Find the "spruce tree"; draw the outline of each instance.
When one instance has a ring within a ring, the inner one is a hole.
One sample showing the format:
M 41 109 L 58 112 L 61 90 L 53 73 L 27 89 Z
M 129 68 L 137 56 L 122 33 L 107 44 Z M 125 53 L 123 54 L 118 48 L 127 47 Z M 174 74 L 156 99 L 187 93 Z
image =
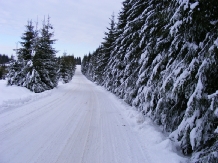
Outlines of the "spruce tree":
M 43 24 L 43 26 L 40 32 L 40 36 L 37 43 L 35 54 L 33 58 L 33 64 L 35 71 L 39 74 L 36 74 L 40 77 L 41 85 L 40 89 L 38 91 L 36 87 L 35 90 L 35 92 L 40 92 L 46 90 L 52 89 L 57 86 L 58 82 L 58 71 L 57 73 L 58 68 L 57 59 L 55 54 L 58 52 L 51 46 L 54 44 L 56 40 L 51 38 L 54 36 L 54 33 L 50 31 L 53 30 L 53 26 L 50 23 L 50 19 L 48 16 L 47 23 L 44 19 Z
M 85 76 L 87 73 L 88 66 L 89 60 L 89 55 L 84 55 L 84 56 L 81 63 L 81 71 Z
M 167 132 L 171 132 L 170 139 L 175 141 L 185 155 L 192 155 L 191 162 L 203 163 L 206 162 L 218 162 L 218 130 L 217 126 L 218 116 L 217 110 L 218 104 L 218 86 L 217 82 L 218 76 L 218 59 L 217 55 L 218 51 L 218 35 L 217 30 L 218 6 L 216 0 L 206 1 L 185 1 L 175 0 L 171 1 L 163 0 L 152 0 L 148 1 L 138 0 L 124 0 L 123 7 L 118 17 L 118 21 L 115 33 L 115 41 L 104 73 L 105 77 L 102 82 L 106 88 L 122 98 L 131 105 L 134 105 L 143 115 L 148 116 L 157 124 L 162 126 L 163 130 Z M 82 67 L 83 72 L 90 80 L 99 81 L 96 77 L 101 76 L 101 70 L 100 66 L 103 61 L 101 57 L 104 52 L 104 46 L 100 45 L 92 55 L 85 56 L 83 60 Z
M 103 40 L 102 45 L 98 50 L 99 56 L 98 64 L 96 69 L 96 73 L 98 73 L 97 82 L 102 85 L 104 80 L 103 80 L 106 76 L 105 72 L 107 71 L 106 68 L 109 62 L 110 56 L 111 58 L 111 53 L 114 47 L 115 37 L 115 32 L 116 28 L 115 21 L 115 17 L 113 13 L 110 19 L 110 26 L 111 27 L 107 28 L 108 32 L 105 32 L 104 42 Z
M 71 81 L 73 76 L 75 72 L 76 67 L 76 63 L 75 59 L 73 55 L 67 55 L 65 52 L 61 58 L 60 56 L 60 63 L 59 78 L 63 83 L 69 83 Z
M 76 65 L 81 65 L 81 57 L 76 57 L 78 58 L 75 58 Z
M 23 41 L 20 42 L 22 48 L 16 49 L 18 59 L 16 61 L 12 62 L 10 66 L 9 67 L 9 72 L 7 76 L 8 78 L 8 84 L 11 85 L 15 85 L 27 87 L 28 83 L 28 81 L 27 77 L 31 72 L 33 67 L 32 63 L 32 59 L 33 55 L 35 49 L 34 48 L 36 36 L 36 31 L 34 30 L 34 26 L 32 25 L 32 21 L 28 21 L 28 23 L 26 26 L 26 30 L 22 37 L 21 38 Z
M 23 41 L 20 42 L 20 43 L 22 47 L 18 51 L 18 58 L 21 59 L 26 60 L 24 61 L 29 60 L 33 59 L 32 58 L 32 57 L 34 50 L 35 33 L 34 26 L 32 25 L 32 21 L 28 21 L 28 23 L 26 27 L 27 28 L 25 32 L 21 38 Z

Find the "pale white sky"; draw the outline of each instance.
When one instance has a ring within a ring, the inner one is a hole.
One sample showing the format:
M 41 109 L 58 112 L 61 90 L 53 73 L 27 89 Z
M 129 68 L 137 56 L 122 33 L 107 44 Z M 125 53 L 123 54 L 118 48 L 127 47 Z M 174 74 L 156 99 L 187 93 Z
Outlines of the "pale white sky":
M 59 51 L 58 55 L 62 55 L 65 50 L 69 54 L 73 54 L 77 57 L 78 56 L 82 56 L 90 51 L 91 52 L 95 50 L 100 44 L 103 41 L 104 33 L 109 25 L 111 16 L 113 12 L 117 15 L 121 9 L 123 0 L 0 0 L 0 54 L 6 54 L 10 55 L 14 53 L 13 49 L 16 48 L 16 43 L 20 41 L 22 34 L 25 30 L 25 26 L 28 20 L 32 19 L 35 23 L 38 16 L 39 28 L 41 28 L 41 23 L 45 16 L 49 15 L 51 18 L 51 24 L 53 25 L 54 29 L 55 38 L 58 39 L 54 47 Z

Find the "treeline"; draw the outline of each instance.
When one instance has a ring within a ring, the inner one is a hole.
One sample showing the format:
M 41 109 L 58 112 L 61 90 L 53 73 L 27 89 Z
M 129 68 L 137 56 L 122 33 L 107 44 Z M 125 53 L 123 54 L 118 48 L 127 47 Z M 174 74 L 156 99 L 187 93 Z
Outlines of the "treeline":
M 7 55 L 3 54 L 0 54 L 0 79 L 5 79 L 7 73 L 7 69 L 6 64 L 10 64 L 9 63 L 11 59 L 11 57 L 10 59 Z
M 34 27 L 32 21 L 28 21 L 26 26 L 26 30 L 21 37 L 22 41 L 20 43 L 22 48 L 16 49 L 17 56 L 17 60 L 11 63 L 9 67 L 7 77 L 8 81 L 8 85 L 16 85 L 28 88 L 32 91 L 37 93 L 52 89 L 58 85 L 58 81 L 61 80 L 66 83 L 70 81 L 74 73 L 76 64 L 73 56 L 67 56 L 66 54 L 58 60 L 56 56 L 57 50 L 53 49 L 53 45 L 57 39 L 53 39 L 54 34 L 53 31 L 53 27 L 50 23 L 49 16 L 47 20 L 48 21 L 44 20 L 42 25 L 42 29 L 38 30 L 37 26 L 38 24 Z
M 60 79 L 63 83 L 67 83 L 71 81 L 73 76 L 75 72 L 77 62 L 77 58 L 76 60 L 73 55 L 67 55 L 65 52 L 62 57 L 59 57 L 59 71 L 58 75 L 59 81 Z
M 4 54 L 0 54 L 0 65 L 2 65 L 8 63 L 9 63 L 9 61 L 14 57 L 9 58 L 8 56 Z
M 81 65 L 81 57 L 76 57 L 75 60 L 76 65 Z
M 84 57 L 82 63 L 82 72 L 91 80 L 103 86 L 133 106 L 145 116 L 149 116 L 155 123 L 163 127 L 163 131 L 171 133 L 169 137 L 181 150 L 186 155 L 191 156 L 191 162 L 202 163 L 209 162 L 214 163 L 218 163 L 218 74 L 218 0 L 186 1 L 174 0 L 170 1 L 164 0 L 124 0 L 122 8 L 118 16 L 118 22 L 114 23 L 114 16 L 112 16 L 111 22 L 103 42 L 94 52 Z
M 5 64 L 1 64 L 3 65 L 0 65 L 0 79 L 5 79 L 6 77 L 7 72 L 7 68 Z

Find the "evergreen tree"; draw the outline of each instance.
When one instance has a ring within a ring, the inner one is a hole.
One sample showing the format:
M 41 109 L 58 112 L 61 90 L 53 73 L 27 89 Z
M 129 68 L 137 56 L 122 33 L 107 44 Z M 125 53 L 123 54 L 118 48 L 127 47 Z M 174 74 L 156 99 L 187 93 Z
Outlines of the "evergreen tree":
M 25 87 L 36 93 L 42 92 L 53 88 L 57 86 L 58 82 L 58 67 L 57 60 L 55 55 L 56 51 L 52 46 L 56 40 L 53 40 L 52 38 L 54 34 L 50 32 L 53 28 L 49 21 L 49 17 L 47 22 L 43 21 L 43 27 L 40 31 L 40 37 L 38 36 L 39 32 L 36 28 L 35 31 L 31 21 L 28 22 L 26 29 L 27 29 L 21 38 L 24 41 L 21 41 L 21 48 L 15 50 L 17 51 L 18 59 L 12 62 L 9 67 L 9 73 L 7 74 L 8 80 L 8 85 L 16 85 Z
M 115 23 L 114 14 L 113 14 L 110 20 L 111 21 L 109 25 L 111 26 L 108 29 L 107 27 L 108 32 L 105 32 L 105 35 L 104 40 L 101 47 L 99 47 L 98 52 L 97 51 L 99 57 L 98 62 L 98 64 L 96 70 L 97 75 L 96 80 L 99 84 L 103 84 L 103 80 L 106 76 L 105 77 L 106 67 L 108 64 L 110 56 L 111 58 L 111 53 L 114 47 L 115 37 L 115 29 L 116 31 Z
M 5 77 L 7 73 L 7 69 L 5 65 L 0 65 L 0 79 L 5 79 Z
M 59 76 L 60 80 L 64 83 L 69 83 L 72 79 L 73 76 L 75 72 L 76 66 L 76 62 L 73 55 L 71 56 L 67 56 L 67 55 L 65 52 L 62 57 L 60 59 L 60 65 Z
M 39 76 L 41 83 L 41 84 L 40 88 L 34 87 L 34 92 L 43 92 L 41 91 L 52 89 L 57 86 L 58 82 L 58 71 L 57 73 L 58 68 L 57 59 L 55 55 L 57 52 L 52 46 L 55 42 L 56 40 L 51 38 L 54 36 L 54 33 L 50 31 L 51 29 L 52 31 L 53 27 L 50 23 L 50 19 L 48 16 L 47 22 L 43 21 L 43 26 L 40 32 L 41 35 L 38 40 L 36 48 L 34 57 L 33 58 L 33 64 L 34 68 L 37 73 L 37 76 Z
M 7 73 L 6 67 L 7 68 L 6 64 L 9 64 L 10 59 L 9 58 L 7 55 L 3 54 L 4 55 L 0 54 L 0 79 L 5 79 L 5 77 Z
M 123 3 L 123 7 L 118 16 L 118 22 L 116 26 L 115 33 L 114 31 L 115 38 L 113 50 L 111 52 L 110 61 L 108 62 L 107 69 L 108 74 L 106 74 L 106 79 L 107 79 L 104 83 L 105 86 L 110 90 L 118 95 L 122 97 L 124 95 L 120 89 L 118 88 L 123 86 L 122 84 L 127 77 L 123 73 L 127 65 L 125 58 L 125 54 L 126 54 L 130 47 L 132 42 L 131 38 L 133 35 L 132 31 L 129 30 L 128 27 L 130 25 L 128 21 L 129 14 L 134 4 L 134 1 L 130 0 L 125 0 Z M 134 69 L 133 67 L 132 70 Z
M 78 58 L 75 58 L 76 65 L 81 65 L 81 57 L 76 57 Z
M 34 48 L 35 34 L 34 26 L 32 25 L 32 21 L 28 21 L 28 23 L 26 27 L 26 31 L 25 32 L 21 38 L 23 41 L 20 42 L 20 43 L 22 47 L 23 48 L 18 49 L 18 59 L 28 61 L 26 60 L 31 60 L 33 55 Z
M 7 55 L 3 54 L 4 55 L 0 54 L 0 65 L 2 65 L 8 63 L 9 63 L 10 59 Z
M 164 131 L 171 132 L 170 138 L 180 146 L 182 152 L 186 155 L 192 155 L 191 162 L 196 162 L 200 163 L 209 162 L 218 162 L 218 130 L 217 126 L 218 116 L 217 112 L 218 102 L 218 74 L 217 66 L 218 40 L 217 26 L 218 18 L 218 6 L 216 0 L 208 1 L 204 0 L 200 1 L 185 1 L 175 0 L 171 1 L 163 0 L 152 0 L 148 1 L 138 0 L 125 0 L 121 11 L 118 16 L 118 21 L 115 32 L 115 39 L 107 62 L 103 62 L 103 57 L 106 53 L 104 44 L 100 45 L 91 55 L 84 56 L 82 64 L 82 72 L 91 80 L 103 85 L 131 105 L 134 105 L 143 115 L 148 116 L 157 124 L 162 126 Z M 106 63 L 104 70 L 100 67 Z M 102 70 L 105 77 L 102 78 Z
M 81 69 L 82 73 L 86 75 L 88 70 L 88 66 L 90 58 L 90 54 L 88 55 L 84 55 L 84 56 L 81 63 Z
M 27 87 L 28 83 L 28 79 L 27 78 L 28 74 L 32 71 L 32 59 L 34 51 L 34 46 L 35 36 L 34 26 L 32 25 L 32 21 L 28 21 L 28 23 L 26 26 L 26 30 L 22 37 L 21 38 L 23 41 L 20 42 L 21 46 L 21 48 L 17 49 L 18 60 L 15 61 L 11 63 L 11 64 L 9 67 L 9 72 L 7 76 L 8 78 L 8 84 L 11 85 L 15 85 Z

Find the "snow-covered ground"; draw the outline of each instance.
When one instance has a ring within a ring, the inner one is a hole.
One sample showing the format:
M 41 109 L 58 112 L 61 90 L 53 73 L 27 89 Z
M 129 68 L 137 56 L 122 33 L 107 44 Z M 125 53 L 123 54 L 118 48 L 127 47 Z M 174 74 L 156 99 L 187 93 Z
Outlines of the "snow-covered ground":
M 178 155 L 169 139 L 160 132 L 158 128 L 148 118 L 142 118 L 140 114 L 109 92 L 89 81 L 82 75 L 78 66 L 72 81 L 68 84 L 58 86 L 58 88 L 38 94 L 35 94 L 24 88 L 13 86 L 8 88 L 5 81 L 0 81 L 0 163 L 72 163 L 182 163 L 187 161 L 187 159 Z
M 7 81 L 5 80 L 0 80 L 0 113 L 5 112 L 3 111 L 8 111 L 11 109 L 16 108 L 25 104 L 35 101 L 39 99 L 50 95 L 53 90 L 52 91 L 48 91 L 38 94 L 34 93 L 27 89 L 22 87 L 14 86 L 7 86 Z

